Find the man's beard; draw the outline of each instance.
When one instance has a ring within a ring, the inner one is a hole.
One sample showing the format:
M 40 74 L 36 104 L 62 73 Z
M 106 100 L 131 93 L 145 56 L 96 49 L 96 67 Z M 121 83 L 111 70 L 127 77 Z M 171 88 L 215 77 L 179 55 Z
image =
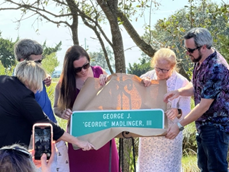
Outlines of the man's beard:
M 194 57 L 192 60 L 192 62 L 198 62 L 202 59 L 202 55 L 199 56 L 199 57 L 195 59 Z
M 196 62 L 195 63 L 200 61 L 202 59 L 202 55 L 199 51 L 199 55 L 198 58 L 194 58 L 194 56 L 192 60 L 191 58 L 192 62 Z

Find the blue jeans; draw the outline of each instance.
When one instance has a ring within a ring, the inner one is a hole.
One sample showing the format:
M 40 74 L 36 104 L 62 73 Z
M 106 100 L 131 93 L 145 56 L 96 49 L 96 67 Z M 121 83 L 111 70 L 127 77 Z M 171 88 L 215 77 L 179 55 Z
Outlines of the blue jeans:
M 226 133 L 213 126 L 207 126 L 203 126 L 202 125 L 200 134 L 196 136 L 197 144 L 198 148 L 197 152 L 198 162 L 198 167 L 200 168 L 201 172 L 228 172 L 228 168 L 227 157 L 229 138 L 229 134 Z

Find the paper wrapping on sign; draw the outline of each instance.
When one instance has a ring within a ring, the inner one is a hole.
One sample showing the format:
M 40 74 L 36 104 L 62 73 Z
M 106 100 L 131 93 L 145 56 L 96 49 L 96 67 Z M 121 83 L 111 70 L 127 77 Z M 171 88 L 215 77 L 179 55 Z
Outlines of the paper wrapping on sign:
M 109 110 L 123 110 L 146 109 L 161 109 L 166 111 L 166 104 L 163 100 L 164 95 L 167 91 L 166 81 L 152 81 L 150 87 L 145 87 L 142 82 L 142 79 L 136 76 L 122 73 L 117 73 L 109 76 L 109 80 L 103 88 L 99 83 L 99 79 L 95 78 L 88 78 L 80 92 L 77 97 L 74 103 L 72 111 Z M 88 141 L 94 145 L 95 149 L 99 149 L 104 145 L 110 140 L 115 137 L 130 137 L 153 136 L 164 135 L 168 127 L 168 123 L 166 115 L 165 116 L 164 129 L 153 129 L 125 127 L 116 128 L 112 128 L 89 134 L 77 137 L 81 140 L 85 140 Z M 77 145 L 73 147 L 77 150 Z M 128 134 L 122 131 L 130 132 Z

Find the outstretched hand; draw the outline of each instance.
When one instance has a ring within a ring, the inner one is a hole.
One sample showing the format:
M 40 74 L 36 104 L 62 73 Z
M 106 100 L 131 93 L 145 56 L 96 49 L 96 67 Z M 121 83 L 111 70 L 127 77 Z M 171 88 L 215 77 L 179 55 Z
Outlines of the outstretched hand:
M 180 91 L 177 90 L 169 92 L 164 95 L 164 100 L 163 98 L 164 102 L 166 102 L 167 103 L 172 100 L 178 97 L 179 97 L 179 92 Z
M 91 143 L 90 143 L 86 141 L 84 141 L 78 140 L 78 142 L 77 146 L 81 148 L 82 148 L 83 151 L 87 151 L 95 148 L 94 147 Z

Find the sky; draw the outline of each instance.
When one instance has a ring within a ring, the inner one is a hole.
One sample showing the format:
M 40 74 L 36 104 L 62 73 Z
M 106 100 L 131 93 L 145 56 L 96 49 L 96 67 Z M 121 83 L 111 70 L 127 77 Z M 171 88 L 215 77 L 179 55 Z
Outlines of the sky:
M 2 37 L 5 39 L 11 39 L 14 41 L 19 37 L 20 39 L 27 38 L 35 40 L 42 44 L 46 41 L 47 46 L 53 47 L 61 41 L 62 41 L 61 51 L 57 51 L 57 56 L 60 64 L 57 68 L 59 71 L 62 67 L 63 61 L 65 53 L 68 48 L 73 45 L 71 37 L 71 31 L 66 27 L 62 26 L 58 27 L 53 24 L 48 22 L 44 22 L 34 23 L 34 18 L 28 19 L 22 21 L 19 27 L 15 21 L 20 18 L 20 13 L 16 11 L 0 11 L 0 32 L 2 32 Z M 158 19 L 166 18 L 172 14 L 176 11 L 182 8 L 186 5 L 188 5 L 188 0 L 158 0 L 161 4 L 159 10 L 155 10 L 152 14 L 151 21 L 152 27 Z M 79 40 L 82 47 L 87 48 L 89 52 L 97 52 L 100 50 L 100 46 L 99 42 L 95 39 L 96 37 L 93 31 L 83 25 L 83 22 L 79 22 Z M 129 36 L 123 28 L 121 31 L 122 32 L 124 48 L 125 52 L 125 60 L 127 68 L 129 63 L 132 64 L 135 62 L 138 62 L 138 60 L 141 56 L 141 50 L 137 47 Z M 132 23 L 139 35 L 143 35 L 144 31 L 143 27 L 144 19 L 142 19 Z M 110 35 L 110 30 L 108 25 L 104 25 L 103 29 L 106 34 Z M 216 1 L 222 1 L 220 0 L 213 0 Z M 35 31 L 39 28 L 38 32 Z

